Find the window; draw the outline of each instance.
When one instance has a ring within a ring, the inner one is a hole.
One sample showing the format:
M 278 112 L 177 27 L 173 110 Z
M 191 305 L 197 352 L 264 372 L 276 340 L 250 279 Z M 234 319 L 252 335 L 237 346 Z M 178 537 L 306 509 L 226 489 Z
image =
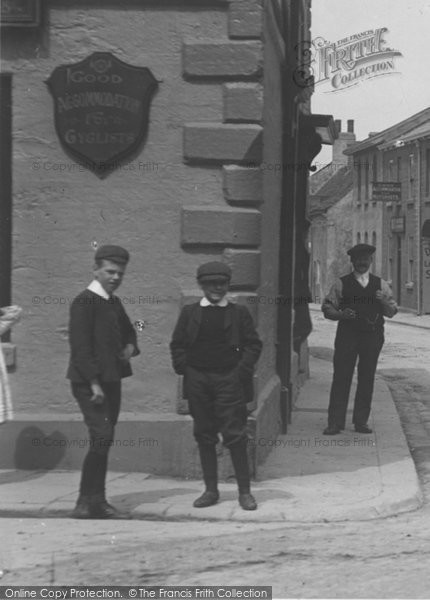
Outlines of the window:
M 367 244 L 368 244 L 368 232 L 365 232 L 364 237 L 364 243 Z
M 402 159 L 401 157 L 397 157 L 397 181 L 400 182 L 401 182 L 402 176 Z
M 357 167 L 357 198 L 360 203 L 361 200 L 361 163 L 359 160 L 356 165 Z
M 388 172 L 389 180 L 390 182 L 394 181 L 394 160 L 392 159 L 390 159 L 388 165 Z
M 373 155 L 372 174 L 372 180 L 373 182 L 377 182 L 378 180 L 378 174 L 377 170 L 378 164 L 378 159 L 377 154 L 375 154 Z
M 407 275 L 408 282 L 412 282 L 414 279 L 414 238 L 413 236 L 409 236 L 408 241 L 408 277 Z
M 315 282 L 318 286 L 321 282 L 321 270 L 320 261 L 318 260 L 316 260 L 314 264 L 315 270 Z
M 369 200 L 369 162 L 366 160 L 364 167 L 365 169 L 364 178 L 365 176 L 365 199 L 368 200 Z
M 413 192 L 414 170 L 414 155 L 410 153 L 409 157 L 408 172 L 408 197 L 411 198 L 413 197 Z
M 372 234 L 372 245 L 376 247 L 377 239 L 376 233 L 375 230 Z
M 391 286 L 392 283 L 393 273 L 393 237 L 391 236 L 387 238 L 388 253 L 387 251 L 388 256 L 387 269 L 387 280 Z
M 359 232 L 357 232 L 357 244 L 361 243 L 361 233 Z
M 425 192 L 427 196 L 430 194 L 430 149 L 426 149 L 426 163 L 425 170 L 426 168 L 425 175 Z
M 390 284 L 391 284 L 392 280 L 393 266 L 393 258 L 391 257 L 389 257 L 388 262 L 387 279 Z

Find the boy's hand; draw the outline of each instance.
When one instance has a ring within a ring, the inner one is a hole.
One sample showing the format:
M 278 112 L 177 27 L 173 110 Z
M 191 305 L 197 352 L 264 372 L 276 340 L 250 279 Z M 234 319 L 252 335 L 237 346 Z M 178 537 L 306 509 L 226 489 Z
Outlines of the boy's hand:
M 93 382 L 90 387 L 93 393 L 93 395 L 90 399 L 90 401 L 97 405 L 99 405 L 103 403 L 104 399 L 105 398 L 104 393 L 99 383 L 95 382 Z
M 130 360 L 134 353 L 135 349 L 135 348 L 133 344 L 127 344 L 127 345 L 124 349 L 121 354 L 121 359 L 127 362 Z

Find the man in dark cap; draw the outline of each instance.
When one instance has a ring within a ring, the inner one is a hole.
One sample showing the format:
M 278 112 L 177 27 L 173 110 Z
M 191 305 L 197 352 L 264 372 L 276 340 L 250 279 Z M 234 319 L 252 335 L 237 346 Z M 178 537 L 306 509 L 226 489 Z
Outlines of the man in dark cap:
M 74 299 L 70 311 L 69 338 L 71 353 L 67 376 L 71 383 L 72 393 L 78 403 L 89 431 L 89 449 L 83 464 L 78 502 L 71 516 L 78 518 L 120 518 L 120 513 L 105 500 L 105 482 L 109 449 L 113 442 L 115 426 L 119 415 L 121 398 L 121 378 L 131 376 L 130 358 L 139 354 L 135 330 L 122 305 L 121 300 L 113 293 L 121 284 L 129 258 L 129 252 L 120 246 L 106 245 L 99 248 L 95 254 L 94 279 L 89 286 Z
M 245 510 L 256 510 L 257 504 L 250 492 L 250 479 L 247 455 L 247 412 L 246 403 L 253 400 L 252 380 L 255 365 L 261 352 L 262 344 L 254 327 L 251 315 L 246 307 L 228 302 L 226 298 L 232 271 L 225 263 L 215 261 L 203 264 L 197 269 L 197 281 L 204 295 L 201 301 L 183 307 L 173 334 L 170 346 L 173 365 L 175 372 L 184 376 L 184 392 L 189 404 L 190 413 L 194 421 L 194 435 L 198 445 L 206 491 L 192 504 L 197 508 L 209 507 L 219 500 L 216 446 L 220 432 L 224 446 L 229 448 L 239 490 L 239 504 Z
M 366 244 L 358 244 L 348 251 L 353 268 L 351 273 L 342 277 L 333 285 L 322 306 L 322 311 L 327 319 L 339 321 L 335 341 L 334 364 L 334 372 L 328 411 L 328 427 L 322 432 L 326 435 L 336 435 L 344 429 L 351 384 L 356 362 L 358 357 L 357 384 L 353 415 L 353 422 L 356 432 L 370 434 L 372 432 L 367 423 L 370 412 L 377 361 L 384 342 L 384 316 L 391 318 L 397 313 L 397 306 L 392 296 L 391 290 L 387 282 L 369 272 L 376 247 Z

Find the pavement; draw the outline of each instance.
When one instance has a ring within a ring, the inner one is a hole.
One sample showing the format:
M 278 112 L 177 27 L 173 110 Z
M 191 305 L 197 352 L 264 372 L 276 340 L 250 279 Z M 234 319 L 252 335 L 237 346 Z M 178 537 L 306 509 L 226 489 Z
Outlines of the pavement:
M 327 405 L 332 373 L 329 349 L 311 349 L 310 377 L 301 389 L 287 433 L 275 439 L 257 438 L 254 443 L 274 447 L 266 463 L 260 467 L 252 489 L 258 503 L 258 511 L 243 511 L 238 504 L 235 483 L 220 483 L 220 503 L 205 509 L 193 509 L 192 502 L 202 491 L 202 482 L 160 477 L 136 472 L 126 473 L 108 472 L 107 489 L 109 502 L 129 514 L 132 519 L 187 521 L 199 520 L 271 523 L 302 523 L 376 519 L 418 509 L 423 500 L 417 475 L 389 389 L 381 378 L 376 379 L 370 424 L 373 434 L 358 434 L 353 431 L 349 409 L 346 430 L 335 436 L 322 436 L 327 417 Z M 76 501 L 80 475 L 78 471 L 51 470 L 41 471 L 0 470 L 0 517 L 34 517 L 39 518 L 68 517 Z

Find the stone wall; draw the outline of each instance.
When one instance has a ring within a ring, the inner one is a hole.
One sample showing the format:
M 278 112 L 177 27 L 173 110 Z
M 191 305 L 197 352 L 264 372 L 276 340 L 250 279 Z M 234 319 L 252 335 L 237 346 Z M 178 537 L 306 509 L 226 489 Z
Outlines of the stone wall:
M 204 260 L 224 257 L 235 266 L 234 286 L 254 290 L 258 282 L 260 231 L 261 216 L 255 207 L 261 200 L 255 170 L 239 168 L 241 161 L 258 161 L 261 154 L 261 127 L 262 95 L 259 83 L 262 72 L 261 15 L 258 3 L 249 11 L 242 2 L 206 2 L 197 9 L 194 3 L 163 2 L 161 7 L 152 2 L 126 2 L 121 10 L 111 2 L 81 6 L 79 2 L 63 1 L 49 3 L 44 58 L 22 50 L 21 42 L 9 36 L 7 56 L 1 68 L 13 72 L 13 301 L 24 307 L 24 318 L 14 332 L 19 368 L 11 380 L 17 412 L 74 412 L 76 408 L 65 379 L 68 356 L 67 330 L 69 301 L 91 281 L 94 245 L 113 242 L 127 246 L 132 256 L 120 294 L 132 320 L 145 319 L 147 327 L 139 336 L 142 354 L 133 361 L 135 376 L 124 382 L 126 407 L 132 412 L 169 412 L 175 409 L 177 382 L 170 365 L 168 344 L 184 291 L 195 287 L 195 267 Z M 53 103 L 45 82 L 57 65 L 76 63 L 95 51 L 108 51 L 129 64 L 149 67 L 160 85 L 151 105 L 149 130 L 144 148 L 132 162 L 118 169 L 102 181 L 65 155 L 55 131 Z
M 346 251 L 354 245 L 352 237 L 352 227 L 353 193 L 352 190 L 347 194 L 327 211 L 327 220 L 328 224 L 327 239 L 327 272 L 325 282 L 325 293 L 327 293 L 336 280 L 340 277 L 350 272 L 351 268 L 351 263 Z
M 188 417 L 181 397 L 181 382 L 171 368 L 168 344 L 181 306 L 199 296 L 194 276 L 199 263 L 217 258 L 233 266 L 232 297 L 250 307 L 265 345 L 255 378 L 254 414 L 249 423 L 254 435 L 275 438 L 279 430 L 279 380 L 276 371 L 278 265 L 282 174 L 260 168 L 260 163 L 282 163 L 282 64 L 286 52 L 272 9 L 292 14 L 290 2 L 263 3 L 259 0 L 152 1 L 92 2 L 83 5 L 76 0 L 46 1 L 43 30 L 36 34 L 10 31 L 4 39 L 3 70 L 13 73 L 13 253 L 12 300 L 24 308 L 23 322 L 14 329 L 12 340 L 16 347 L 16 371 L 10 375 L 17 420 L 6 437 L 10 441 L 31 430 L 31 423 L 55 422 L 57 429 L 43 432 L 50 439 L 83 430 L 65 376 L 69 353 L 67 332 L 70 302 L 91 280 L 95 245 L 115 242 L 128 248 L 132 256 L 119 294 L 132 320 L 145 320 L 146 327 L 139 335 L 141 355 L 133 360 L 134 376 L 123 382 L 124 433 L 129 422 L 145 423 L 143 430 L 170 442 L 169 448 L 153 450 L 154 460 L 147 456 L 147 471 L 195 476 L 197 460 Z M 66 155 L 55 132 L 53 102 L 45 82 L 57 66 L 79 62 L 95 51 L 110 52 L 126 63 L 149 68 L 159 83 L 152 101 L 146 143 L 137 156 L 101 180 Z M 79 466 L 83 449 L 61 459 L 66 468 Z M 124 457 L 116 463 L 123 468 L 129 449 L 114 449 Z M 267 450 L 257 450 L 254 459 L 261 463 Z M 310 23 L 309 2 L 303 2 L 303 13 Z M 64 422 L 66 434 L 56 424 Z

